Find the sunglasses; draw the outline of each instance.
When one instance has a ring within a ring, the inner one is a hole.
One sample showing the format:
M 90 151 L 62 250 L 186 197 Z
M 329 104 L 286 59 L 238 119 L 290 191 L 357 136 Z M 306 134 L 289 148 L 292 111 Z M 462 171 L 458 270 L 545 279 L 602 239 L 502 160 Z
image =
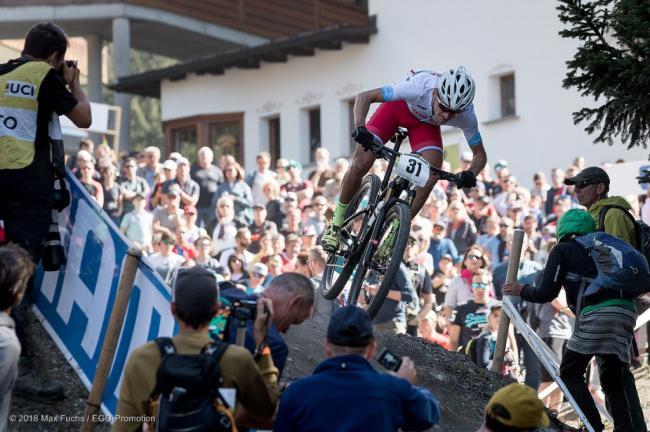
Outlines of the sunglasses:
M 482 260 L 483 258 L 482 256 L 478 255 L 471 254 L 470 256 L 469 254 L 467 258 L 473 260 Z
M 452 114 L 456 114 L 460 112 L 461 111 L 454 111 L 447 107 L 438 99 L 437 101 L 439 108 L 442 112 Z
M 575 188 L 578 189 L 582 189 L 588 187 L 588 186 L 598 184 L 592 180 L 587 180 L 581 182 L 575 183 Z
M 472 288 L 480 289 L 484 289 L 488 287 L 489 285 L 488 283 L 478 282 L 473 282 L 472 284 Z

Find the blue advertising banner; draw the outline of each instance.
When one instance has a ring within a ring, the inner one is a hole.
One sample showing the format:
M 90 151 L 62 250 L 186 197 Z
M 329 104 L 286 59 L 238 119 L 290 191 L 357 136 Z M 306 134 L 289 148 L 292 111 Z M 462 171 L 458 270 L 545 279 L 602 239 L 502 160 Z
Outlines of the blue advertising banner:
M 66 268 L 56 272 L 45 272 L 41 266 L 37 271 L 36 284 L 38 290 L 33 308 L 48 332 L 89 389 L 93 380 L 117 290 L 129 242 L 78 181 L 68 173 L 67 181 L 71 194 L 71 205 L 59 214 L 59 228 L 67 259 Z M 129 353 L 135 348 L 159 336 L 169 336 L 177 332 L 170 309 L 171 293 L 169 288 L 143 259 L 139 265 L 121 333 L 119 339 L 103 399 L 102 410 L 110 416 L 115 414 L 123 369 Z

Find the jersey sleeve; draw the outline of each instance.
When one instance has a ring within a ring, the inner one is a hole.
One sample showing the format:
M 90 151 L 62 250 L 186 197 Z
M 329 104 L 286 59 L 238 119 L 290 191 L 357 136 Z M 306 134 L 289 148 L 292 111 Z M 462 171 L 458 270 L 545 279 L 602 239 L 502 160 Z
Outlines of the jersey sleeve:
M 38 97 L 39 103 L 43 104 L 47 110 L 56 112 L 59 115 L 65 115 L 74 109 L 78 102 L 74 97 L 67 89 L 62 77 L 52 68 L 46 75 L 41 84 Z
M 421 97 L 424 92 L 427 91 L 427 83 L 431 78 L 430 74 L 422 73 L 418 73 L 414 74 L 410 74 L 402 80 L 393 85 L 388 85 L 381 88 L 382 96 L 385 101 L 390 101 L 403 100 L 408 102 L 410 101 L 414 101 Z
M 460 128 L 462 130 L 468 144 L 471 147 L 482 144 L 482 139 L 478 127 L 478 121 L 475 113 L 473 103 L 463 112 L 451 120 L 446 124 Z

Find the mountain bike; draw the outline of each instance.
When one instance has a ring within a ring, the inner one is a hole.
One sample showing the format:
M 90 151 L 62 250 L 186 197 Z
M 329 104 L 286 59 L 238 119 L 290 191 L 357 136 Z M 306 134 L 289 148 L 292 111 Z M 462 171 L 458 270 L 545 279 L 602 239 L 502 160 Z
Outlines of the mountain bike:
M 354 136 L 368 150 L 389 162 L 382 181 L 377 175 L 371 174 L 364 177 L 360 188 L 349 204 L 340 233 L 340 246 L 337 252 L 329 254 L 320 289 L 324 299 L 335 299 L 343 292 L 352 276 L 352 281 L 345 294 L 346 304 L 365 306 L 370 317 L 374 318 L 385 299 L 401 264 L 409 234 L 411 221 L 411 206 L 416 194 L 415 186 L 423 188 L 432 175 L 459 185 L 460 179 L 456 175 L 434 167 L 417 153 L 401 154 L 399 149 L 407 134 L 406 130 L 400 128 L 391 140 L 395 144 L 393 149 L 367 139 Z M 392 178 L 393 170 L 397 174 Z

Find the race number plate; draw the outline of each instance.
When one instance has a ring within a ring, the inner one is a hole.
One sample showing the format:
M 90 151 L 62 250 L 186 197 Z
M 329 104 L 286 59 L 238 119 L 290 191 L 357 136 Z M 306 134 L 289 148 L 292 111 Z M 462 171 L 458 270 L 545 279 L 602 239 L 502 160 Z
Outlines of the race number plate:
M 400 158 L 397 167 L 397 175 L 420 187 L 424 187 L 428 180 L 429 179 L 430 171 L 428 162 L 418 154 L 414 153 L 410 154 L 403 154 Z

